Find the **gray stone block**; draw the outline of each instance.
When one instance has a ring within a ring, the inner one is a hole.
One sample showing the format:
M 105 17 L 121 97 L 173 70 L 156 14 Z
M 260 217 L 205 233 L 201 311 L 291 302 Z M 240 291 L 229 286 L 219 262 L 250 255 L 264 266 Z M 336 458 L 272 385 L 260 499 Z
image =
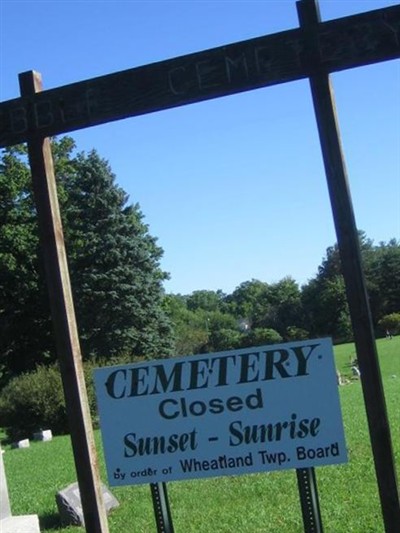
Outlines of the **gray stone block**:
M 60 516 L 61 524 L 65 526 L 71 525 L 84 526 L 84 519 L 78 483 L 73 483 L 57 493 L 55 498 Z M 117 500 L 106 486 L 102 484 L 102 491 L 106 512 L 108 513 L 113 509 L 119 506 L 119 502 Z

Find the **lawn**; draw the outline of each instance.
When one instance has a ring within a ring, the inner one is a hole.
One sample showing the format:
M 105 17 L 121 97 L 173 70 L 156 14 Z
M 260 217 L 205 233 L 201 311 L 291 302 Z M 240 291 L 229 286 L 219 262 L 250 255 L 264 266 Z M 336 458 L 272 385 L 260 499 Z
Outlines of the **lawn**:
M 278 472 L 170 483 L 168 487 L 171 509 L 176 533 L 269 533 L 294 533 L 303 531 L 295 471 Z M 349 383 L 340 387 L 340 393 L 349 459 L 346 465 L 321 467 L 316 470 L 324 530 L 328 533 L 379 533 L 384 531 L 382 521 L 360 382 L 349 378 Z M 30 448 L 13 450 L 6 446 L 4 457 L 13 514 L 39 514 L 42 532 L 84 532 L 83 528 L 60 528 L 55 500 L 56 492 L 76 480 L 69 437 L 55 437 L 52 441 L 41 443 L 32 442 Z M 149 485 L 111 489 L 121 506 L 109 515 L 110 533 L 149 533 L 156 531 Z M 391 340 L 381 339 L 377 342 L 393 441 L 398 477 L 400 473 L 400 408 L 400 335 Z M 350 359 L 355 357 L 354 345 L 348 344 L 335 347 L 336 364 L 342 375 L 351 377 Z M 102 479 L 106 481 L 100 434 L 95 432 Z

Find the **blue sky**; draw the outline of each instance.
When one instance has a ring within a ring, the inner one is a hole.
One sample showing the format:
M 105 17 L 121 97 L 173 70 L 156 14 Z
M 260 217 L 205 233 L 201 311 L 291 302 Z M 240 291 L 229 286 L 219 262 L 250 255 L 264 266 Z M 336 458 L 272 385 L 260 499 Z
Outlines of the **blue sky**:
M 172 276 L 165 286 L 166 291 L 185 294 L 201 289 L 232 291 L 241 283 L 254 278 L 273 284 L 289 274 L 301 285 L 314 276 L 327 248 L 336 240 L 308 82 L 299 81 L 125 120 L 72 133 L 80 150 L 96 149 L 110 163 L 119 184 L 130 196 L 130 202 L 139 202 L 151 232 L 164 250 L 162 266 Z M 0 101 L 19 97 L 18 74 L 28 70 L 40 71 L 46 89 L 162 60 L 296 27 L 298 23 L 295 0 L 145 1 L 40 1 L 0 0 Z M 400 236 L 400 61 L 396 60 L 342 72 L 332 76 L 357 225 L 376 243 Z M 397 4 L 391 1 L 375 0 L 320 0 L 322 20 L 327 20 Z

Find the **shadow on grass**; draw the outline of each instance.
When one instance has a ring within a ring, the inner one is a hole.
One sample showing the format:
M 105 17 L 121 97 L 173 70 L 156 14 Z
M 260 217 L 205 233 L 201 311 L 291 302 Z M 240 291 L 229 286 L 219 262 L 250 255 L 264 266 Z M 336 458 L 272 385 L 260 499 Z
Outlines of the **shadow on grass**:
M 59 514 L 55 513 L 50 513 L 52 514 L 47 514 L 39 516 L 40 527 L 41 531 L 45 531 L 51 529 L 62 529 L 62 527 Z

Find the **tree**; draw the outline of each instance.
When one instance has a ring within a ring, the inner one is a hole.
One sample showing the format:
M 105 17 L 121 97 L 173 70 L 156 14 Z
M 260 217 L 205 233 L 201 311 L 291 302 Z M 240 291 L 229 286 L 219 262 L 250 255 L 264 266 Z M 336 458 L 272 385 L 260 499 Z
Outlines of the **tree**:
M 240 345 L 241 335 L 237 319 L 231 314 L 216 309 L 214 296 L 220 298 L 219 294 L 212 291 L 196 291 L 190 295 L 184 296 L 177 294 L 166 295 L 164 302 L 165 307 L 174 327 L 176 351 L 176 355 L 182 355 L 221 351 L 235 348 Z M 220 306 L 224 307 L 223 301 Z
M 370 298 L 370 304 L 373 319 L 375 326 L 383 316 L 396 312 L 400 309 L 400 244 L 396 239 L 392 239 L 387 243 L 382 242 L 364 255 L 365 270 L 367 281 L 367 286 Z
M 332 279 L 339 275 L 342 275 L 342 270 L 339 249 L 338 245 L 336 242 L 334 245 L 327 248 L 326 253 L 326 257 L 323 259 L 321 264 L 318 268 L 318 279 Z M 364 231 L 360 230 L 358 232 L 358 237 L 361 254 L 365 267 L 365 260 L 369 253 L 374 251 L 373 241 L 367 237 Z
M 268 284 L 264 282 L 254 279 L 241 283 L 226 299 L 229 306 L 229 312 L 234 315 L 237 319 L 246 319 L 250 327 L 256 326 L 261 323 L 268 312 L 270 305 L 268 299 Z
M 400 312 L 396 313 L 392 313 L 381 318 L 378 324 L 379 328 L 380 327 L 382 332 L 385 333 L 389 332 L 389 335 L 396 334 L 400 333 Z
M 238 347 L 241 343 L 242 335 L 239 328 L 239 322 L 234 316 L 228 313 L 219 311 L 215 311 L 210 313 L 206 312 L 205 317 L 208 334 L 208 341 L 205 348 L 207 352 L 213 352 L 233 349 Z
M 149 233 L 138 205 L 127 205 L 128 198 L 123 190 L 114 184 L 115 178 L 106 161 L 102 160 L 96 152 L 92 151 L 88 155 L 79 153 L 74 162 L 74 173 L 65 180 L 66 197 L 71 207 L 66 210 L 66 244 L 71 247 L 70 267 L 84 354 L 88 357 L 98 356 L 141 355 L 148 358 L 163 357 L 171 353 L 170 327 L 161 306 L 163 294 L 162 283 L 167 275 L 159 269 L 159 261 L 163 252 Z
M 286 331 L 289 326 L 302 328 L 304 324 L 304 315 L 302 307 L 301 292 L 297 283 L 290 277 L 286 277 L 276 283 L 270 284 L 257 280 L 253 280 L 245 282 L 238 286 L 232 294 L 226 297 L 229 311 L 239 320 L 245 320 L 250 329 L 259 328 L 276 330 L 281 338 L 286 338 Z
M 286 331 L 289 326 L 294 326 L 301 327 L 304 323 L 304 319 L 301 298 L 301 293 L 298 285 L 293 278 L 288 276 L 276 283 L 269 285 L 267 298 L 269 303 L 269 310 L 263 319 L 258 323 L 262 327 L 276 330 L 282 337 L 286 337 Z
M 288 341 L 294 341 L 305 340 L 309 338 L 309 333 L 308 331 L 301 328 L 299 328 L 295 326 L 288 326 L 286 330 L 285 335 L 285 339 Z
M 335 342 L 351 341 L 352 329 L 338 246 L 329 246 L 318 270 L 318 274 L 300 289 L 292 277 L 288 277 L 271 284 L 255 279 L 241 283 L 231 294 L 226 295 L 220 291 L 198 290 L 187 296 L 171 295 L 180 303 L 170 315 L 174 323 L 179 354 L 210 352 L 284 341 L 300 340 L 317 336 L 332 336 Z M 396 239 L 376 246 L 363 232 L 359 232 L 360 246 L 374 323 L 376 326 L 383 315 L 398 311 L 400 307 L 400 247 Z
M 221 351 L 232 350 L 237 348 L 242 347 L 243 335 L 241 332 L 236 329 L 230 328 L 219 328 L 221 329 L 216 329 L 211 333 L 208 346 L 209 346 L 208 352 L 216 352 Z
M 346 341 L 351 339 L 352 332 L 343 276 L 336 274 L 331 278 L 327 278 L 319 275 L 302 288 L 302 302 L 306 317 L 306 329 L 310 332 L 311 336 L 331 336 L 336 341 Z
M 38 257 L 39 242 L 35 208 L 33 204 L 30 175 L 26 163 L 26 151 L 21 147 L 14 147 L 5 150 L 0 161 L 0 383 L 8 380 L 9 376 L 33 369 L 37 363 L 44 363 L 50 359 L 50 352 L 54 351 L 54 345 L 51 334 L 50 316 L 42 264 Z
M 107 163 L 94 151 L 88 154 L 73 155 L 74 143 L 69 137 L 53 143 L 54 156 L 70 271 L 84 358 L 125 356 L 162 357 L 172 353 L 171 326 L 162 307 L 163 290 L 162 283 L 166 276 L 159 266 L 162 250 L 150 234 L 138 205 L 128 205 L 128 198 L 124 191 L 115 184 L 115 177 Z M 14 373 L 32 369 L 38 362 L 55 358 L 41 264 L 38 254 L 37 224 L 30 185 L 29 173 L 22 149 L 13 149 L 5 152 L 1 160 L 0 172 L 1 214 L 3 224 L 0 233 L 0 303 L 1 365 Z
M 282 342 L 282 336 L 275 330 L 271 328 L 253 328 L 249 333 L 245 341 L 244 346 L 256 346 L 268 344 L 272 344 Z
M 338 245 L 327 248 L 326 256 L 318 270 L 318 275 L 302 288 L 302 300 L 306 318 L 305 328 L 313 335 L 332 335 L 336 341 L 352 340 L 352 332 L 344 282 L 341 268 Z M 359 238 L 361 255 L 373 322 L 376 327 L 383 315 L 395 312 L 400 308 L 400 245 L 395 239 L 375 246 L 372 240 L 368 239 L 363 231 L 359 231 Z
M 191 293 L 186 299 L 187 308 L 195 312 L 198 308 L 208 312 L 224 310 L 226 306 L 225 301 L 226 295 L 220 290 L 216 291 L 206 290 L 198 290 Z
M 208 327 L 204 313 L 190 310 L 187 307 L 187 296 L 169 294 L 164 297 L 164 308 L 173 325 L 174 336 L 175 340 L 175 355 L 190 355 L 204 352 L 209 336 L 208 331 Z

